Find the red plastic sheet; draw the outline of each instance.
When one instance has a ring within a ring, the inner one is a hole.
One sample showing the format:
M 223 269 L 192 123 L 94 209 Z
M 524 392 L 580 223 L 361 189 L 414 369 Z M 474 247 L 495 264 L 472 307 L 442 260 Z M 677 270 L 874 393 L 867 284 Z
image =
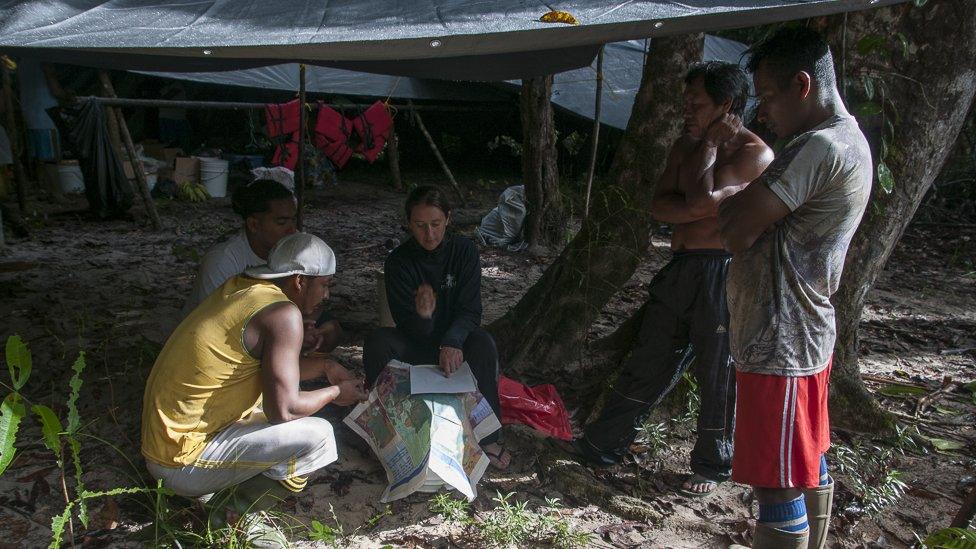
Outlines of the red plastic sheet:
M 524 424 L 552 437 L 564 440 L 573 440 L 568 413 L 555 387 L 551 383 L 529 387 L 504 376 L 499 377 L 499 396 L 502 415 L 501 424 Z

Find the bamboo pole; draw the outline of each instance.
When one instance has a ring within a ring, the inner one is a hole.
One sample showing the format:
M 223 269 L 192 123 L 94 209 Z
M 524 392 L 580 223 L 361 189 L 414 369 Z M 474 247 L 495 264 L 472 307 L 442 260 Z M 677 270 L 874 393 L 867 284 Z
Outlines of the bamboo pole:
M 0 63 L 3 67 L 2 72 L 4 99 L 7 123 L 7 131 L 11 147 L 15 184 L 18 206 L 21 213 L 26 215 L 26 175 L 21 160 L 20 134 L 17 130 L 16 118 L 14 108 L 14 98 L 12 82 L 10 72 L 5 59 L 0 59 Z
M 149 191 L 145 173 L 142 164 L 139 159 L 124 117 L 118 107 L 108 107 L 114 109 L 123 144 L 128 154 L 137 182 L 137 186 L 150 218 L 154 230 L 159 230 L 163 227 Z M 108 95 L 115 96 L 114 88 L 106 71 L 100 69 L 99 77 L 103 87 Z
M 597 58 L 596 80 L 596 90 L 594 120 L 592 133 L 591 148 L 587 179 L 586 194 L 584 212 L 584 218 L 588 216 L 593 178 L 594 177 L 599 138 L 602 100 L 604 48 L 602 45 Z
M 394 126 L 391 130 L 390 137 L 387 143 L 387 153 L 394 189 L 401 192 L 403 188 L 399 162 L 398 137 Z
M 299 64 L 299 87 L 298 96 L 300 108 L 299 124 L 298 155 L 295 186 L 297 203 L 297 227 L 299 231 L 303 229 L 303 217 L 305 186 L 305 157 L 304 150 L 306 118 L 305 112 L 306 98 L 306 64 Z
M 441 155 L 437 146 L 425 126 L 418 112 L 414 110 L 412 102 L 408 102 L 411 113 L 418 126 L 431 148 L 440 166 L 458 195 L 460 205 L 465 208 L 466 204 L 462 192 L 459 185 L 455 179 L 453 174 Z

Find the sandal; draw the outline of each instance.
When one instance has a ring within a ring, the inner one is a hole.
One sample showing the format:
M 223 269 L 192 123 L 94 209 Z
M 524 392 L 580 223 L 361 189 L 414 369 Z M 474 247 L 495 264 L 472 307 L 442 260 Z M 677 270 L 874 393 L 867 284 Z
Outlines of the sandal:
M 483 447 L 482 450 L 488 458 L 491 466 L 498 470 L 502 471 L 506 470 L 511 464 L 511 454 L 502 446 L 499 444 L 497 446 L 501 449 L 497 452 L 492 452 Z
M 684 482 L 678 492 L 688 497 L 699 498 L 711 495 L 717 488 L 719 481 L 709 479 L 697 474 L 692 474 Z M 697 485 L 704 485 L 705 489 L 700 491 L 693 488 Z

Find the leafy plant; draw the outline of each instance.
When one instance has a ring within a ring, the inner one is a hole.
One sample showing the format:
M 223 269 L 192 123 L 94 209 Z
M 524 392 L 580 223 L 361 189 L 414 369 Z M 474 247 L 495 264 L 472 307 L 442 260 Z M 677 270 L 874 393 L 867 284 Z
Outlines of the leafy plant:
M 72 367 L 73 374 L 69 382 L 70 391 L 66 404 L 68 412 L 66 425 L 49 406 L 34 403 L 30 408 L 41 424 L 42 440 L 46 448 L 54 454 L 60 472 L 62 492 L 65 500 L 65 508 L 61 515 L 55 516 L 52 522 L 52 547 L 58 547 L 66 523 L 73 541 L 72 511 L 77 507 L 78 518 L 87 529 L 88 523 L 87 500 L 98 497 L 100 493 L 87 491 L 83 482 L 80 455 L 81 445 L 79 439 L 81 424 L 77 403 L 83 382 L 81 376 L 85 369 L 84 352 L 80 352 Z M 20 392 L 29 379 L 32 369 L 32 357 L 29 349 L 19 336 L 13 335 L 6 340 L 5 353 L 13 390 L 4 399 L 0 409 L 0 474 L 10 465 L 16 451 L 14 444 L 17 431 L 22 419 L 26 416 L 25 398 Z M 67 487 L 63 444 L 62 437 L 67 444 L 74 471 L 76 498 L 72 499 Z
M 520 157 L 522 153 L 522 143 L 507 135 L 499 135 L 488 142 L 487 146 L 488 150 L 493 152 L 502 147 L 506 147 L 509 149 L 511 156 Z
M 647 447 L 647 457 L 652 458 L 656 458 L 664 451 L 671 450 L 673 447 L 669 439 L 669 430 L 666 422 L 656 422 L 647 420 L 637 428 L 638 432 L 636 441 Z
M 438 493 L 431 499 L 428 507 L 430 511 L 439 515 L 446 521 L 465 523 L 470 522 L 470 507 L 467 501 L 456 499 L 448 493 Z
M 479 523 L 479 529 L 484 538 L 491 544 L 505 547 L 520 544 L 528 540 L 533 530 L 534 517 L 527 507 L 527 502 L 513 501 L 514 493 L 502 494 L 498 491 L 497 496 L 493 499 L 498 505 L 495 510 Z
M 15 335 L 8 338 L 5 347 L 5 353 L 8 370 L 11 379 L 12 389 L 0 403 L 0 475 L 4 472 L 13 460 L 17 450 L 14 445 L 19 426 L 26 413 L 23 398 L 19 391 L 23 388 L 30 376 L 32 363 L 29 351 L 19 336 Z
M 539 513 L 529 510 L 527 502 L 513 501 L 514 493 L 504 494 L 498 493 L 494 500 L 498 505 L 491 513 L 479 521 L 474 523 L 485 542 L 490 545 L 506 547 L 515 546 L 529 542 L 535 542 L 547 546 L 563 548 L 584 547 L 590 540 L 590 533 L 577 531 L 560 513 L 561 505 L 557 498 L 546 498 L 546 511 Z
M 904 494 L 908 485 L 901 480 L 902 476 L 901 472 L 892 468 L 892 461 L 897 450 L 877 445 L 864 446 L 857 443 L 853 448 L 843 445 L 833 446 L 831 461 L 839 472 L 847 477 L 847 484 L 867 514 L 876 518 L 886 509 L 897 502 Z
M 970 529 L 956 528 L 946 528 L 929 535 L 923 542 L 924 547 L 930 549 L 976 549 L 976 531 Z

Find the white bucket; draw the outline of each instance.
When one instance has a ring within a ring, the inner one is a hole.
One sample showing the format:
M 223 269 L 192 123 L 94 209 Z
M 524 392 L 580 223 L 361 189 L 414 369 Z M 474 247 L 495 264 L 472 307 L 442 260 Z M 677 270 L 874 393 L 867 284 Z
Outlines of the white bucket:
M 215 158 L 200 157 L 200 175 L 202 184 L 204 185 L 211 197 L 225 197 L 226 195 L 229 165 L 228 161 Z
M 84 185 L 84 181 L 81 169 L 78 164 L 59 164 L 57 168 L 58 174 L 58 180 L 60 188 L 63 193 L 83 193 L 85 189 Z

